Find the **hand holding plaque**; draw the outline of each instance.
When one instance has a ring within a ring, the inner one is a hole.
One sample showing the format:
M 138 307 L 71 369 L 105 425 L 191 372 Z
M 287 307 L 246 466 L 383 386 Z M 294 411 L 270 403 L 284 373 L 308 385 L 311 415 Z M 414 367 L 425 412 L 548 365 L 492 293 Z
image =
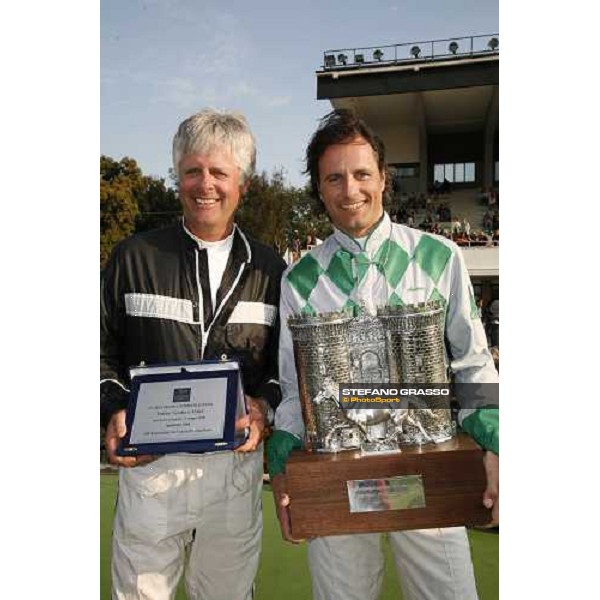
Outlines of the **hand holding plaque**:
M 131 468 L 148 464 L 159 458 L 159 455 L 146 455 L 142 454 L 136 455 L 123 456 L 119 449 L 126 434 L 127 429 L 126 424 L 126 410 L 122 409 L 113 414 L 106 428 L 105 437 L 105 446 L 108 463 L 114 466 L 119 467 Z
M 246 395 L 246 404 L 249 412 L 246 416 L 236 420 L 236 429 L 246 428 L 248 431 L 248 437 L 244 444 L 236 448 L 236 452 L 252 452 L 256 450 L 264 438 L 267 418 L 267 402 L 262 398 L 256 398 Z

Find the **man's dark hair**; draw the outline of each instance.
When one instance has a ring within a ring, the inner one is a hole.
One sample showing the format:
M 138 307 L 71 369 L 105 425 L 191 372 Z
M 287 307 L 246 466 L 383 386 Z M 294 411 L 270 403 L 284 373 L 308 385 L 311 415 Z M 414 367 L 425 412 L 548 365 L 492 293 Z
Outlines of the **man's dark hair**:
M 372 131 L 368 125 L 351 110 L 347 109 L 337 109 L 322 117 L 319 126 L 313 135 L 308 145 L 305 158 L 306 168 L 304 173 L 310 175 L 311 191 L 320 208 L 325 209 L 319 195 L 319 160 L 329 146 L 334 144 L 347 143 L 357 137 L 362 137 L 372 148 L 375 154 L 379 171 L 386 174 L 386 192 L 389 191 L 391 179 L 386 171 L 385 148 L 381 139 Z

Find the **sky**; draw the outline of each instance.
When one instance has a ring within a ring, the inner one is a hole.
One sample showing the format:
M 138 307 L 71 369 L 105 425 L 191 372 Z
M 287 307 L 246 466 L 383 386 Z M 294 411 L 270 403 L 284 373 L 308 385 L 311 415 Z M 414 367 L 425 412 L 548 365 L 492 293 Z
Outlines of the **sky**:
M 283 167 L 288 183 L 299 186 L 305 183 L 302 160 L 306 145 L 320 118 L 332 109 L 328 100 L 316 100 L 316 71 L 321 68 L 324 50 L 376 46 L 498 32 L 498 0 L 468 0 L 458 3 L 441 0 L 348 0 L 344 2 L 208 0 L 100 0 L 101 33 L 100 66 L 101 153 L 116 159 L 129 156 L 135 159 L 145 174 L 168 179 L 168 170 L 171 165 L 171 141 L 179 122 L 204 107 L 238 110 L 246 115 L 257 140 L 257 169 L 269 172 Z

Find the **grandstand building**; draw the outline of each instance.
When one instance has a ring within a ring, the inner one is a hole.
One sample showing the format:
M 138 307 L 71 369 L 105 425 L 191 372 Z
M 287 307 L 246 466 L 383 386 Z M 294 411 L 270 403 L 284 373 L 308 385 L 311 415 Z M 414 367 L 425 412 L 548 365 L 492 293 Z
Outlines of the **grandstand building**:
M 385 142 L 394 191 L 388 210 L 397 221 L 431 230 L 433 220 L 434 232 L 456 239 L 463 251 L 476 293 L 487 304 L 498 297 L 499 281 L 499 147 L 498 128 L 499 106 L 499 34 L 485 35 L 366 48 L 341 49 L 326 51 L 321 69 L 317 73 L 317 99 L 328 99 L 335 108 L 353 108 Z M 457 221 L 470 232 L 458 232 Z

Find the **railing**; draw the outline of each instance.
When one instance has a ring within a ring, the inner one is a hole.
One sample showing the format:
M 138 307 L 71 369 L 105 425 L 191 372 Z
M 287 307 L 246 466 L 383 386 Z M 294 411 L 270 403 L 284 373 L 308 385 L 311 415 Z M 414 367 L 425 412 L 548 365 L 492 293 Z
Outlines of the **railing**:
M 497 54 L 499 47 L 499 34 L 495 33 L 474 36 L 405 43 L 385 46 L 329 50 L 325 51 L 322 69 L 327 70 L 354 69 L 369 66 L 424 62 L 436 60 L 448 60 L 459 58 L 480 56 Z

